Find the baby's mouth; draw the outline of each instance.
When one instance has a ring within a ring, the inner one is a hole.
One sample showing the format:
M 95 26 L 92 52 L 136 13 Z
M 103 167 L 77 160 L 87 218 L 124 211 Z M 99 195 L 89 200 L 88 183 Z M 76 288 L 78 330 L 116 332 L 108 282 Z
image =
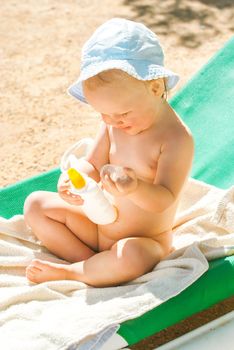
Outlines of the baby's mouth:
M 122 130 L 126 130 L 131 128 L 131 126 L 118 126 L 120 127 L 116 127 Z

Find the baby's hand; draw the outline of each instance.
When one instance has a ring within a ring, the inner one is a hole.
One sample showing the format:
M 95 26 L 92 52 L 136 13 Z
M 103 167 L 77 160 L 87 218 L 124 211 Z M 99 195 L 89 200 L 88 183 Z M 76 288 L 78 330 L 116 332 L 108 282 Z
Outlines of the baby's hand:
M 59 196 L 65 201 L 70 204 L 75 205 L 82 205 L 84 202 L 82 198 L 77 194 L 73 194 L 71 191 L 71 183 L 68 175 L 65 171 L 64 173 L 62 173 L 59 179 L 57 187 Z
M 105 190 L 106 190 L 115 196 L 121 196 L 126 195 L 136 190 L 138 183 L 137 177 L 134 170 L 129 168 L 118 166 L 107 164 L 102 167 L 100 174 L 102 183 Z

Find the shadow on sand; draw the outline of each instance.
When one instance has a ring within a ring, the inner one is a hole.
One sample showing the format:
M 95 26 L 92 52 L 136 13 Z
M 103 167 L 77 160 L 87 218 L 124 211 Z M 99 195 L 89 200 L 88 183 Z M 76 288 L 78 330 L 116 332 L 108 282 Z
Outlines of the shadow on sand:
M 230 30 L 234 31 L 234 0 L 196 0 L 192 1 L 184 0 L 143 0 L 124 0 L 123 4 L 130 7 L 133 13 L 132 19 L 138 21 L 142 22 L 148 26 L 159 35 L 166 35 L 175 36 L 178 44 L 191 48 L 197 48 L 203 43 L 205 39 L 213 38 L 220 33 L 219 24 L 219 19 L 222 17 L 224 10 L 228 20 L 227 25 Z

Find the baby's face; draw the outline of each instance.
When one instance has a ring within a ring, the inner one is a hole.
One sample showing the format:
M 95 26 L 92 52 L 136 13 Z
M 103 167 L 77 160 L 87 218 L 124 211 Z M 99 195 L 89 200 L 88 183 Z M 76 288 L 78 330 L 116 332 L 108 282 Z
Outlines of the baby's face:
M 161 101 L 152 94 L 143 82 L 130 78 L 128 79 L 119 79 L 110 83 L 100 85 L 94 89 L 90 89 L 84 83 L 83 88 L 84 94 L 87 101 L 97 112 L 99 112 L 102 118 L 105 123 L 121 130 L 131 135 L 135 135 L 151 127 L 156 120 L 156 105 Z

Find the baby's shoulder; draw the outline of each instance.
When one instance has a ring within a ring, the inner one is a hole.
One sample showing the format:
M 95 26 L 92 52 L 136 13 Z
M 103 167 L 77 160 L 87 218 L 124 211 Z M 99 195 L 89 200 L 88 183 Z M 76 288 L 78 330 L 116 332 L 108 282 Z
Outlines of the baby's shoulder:
M 176 158 L 178 154 L 187 154 L 191 159 L 194 154 L 194 142 L 191 130 L 189 128 L 177 114 L 175 113 L 168 121 L 165 125 L 163 136 L 162 138 L 161 151 L 168 154 L 174 154 Z
M 186 125 L 181 121 L 181 122 L 176 123 L 176 125 L 172 125 L 170 129 L 169 127 L 169 133 L 172 138 L 179 141 L 180 139 L 181 141 L 182 142 L 186 142 L 191 139 L 191 140 L 193 139 L 191 130 L 190 130 L 188 126 Z
M 165 135 L 166 140 L 174 142 L 185 142 L 185 143 L 193 141 L 193 138 L 192 133 L 188 126 L 187 126 L 176 112 L 172 110 L 171 113 L 170 117 L 168 119 L 164 129 Z

